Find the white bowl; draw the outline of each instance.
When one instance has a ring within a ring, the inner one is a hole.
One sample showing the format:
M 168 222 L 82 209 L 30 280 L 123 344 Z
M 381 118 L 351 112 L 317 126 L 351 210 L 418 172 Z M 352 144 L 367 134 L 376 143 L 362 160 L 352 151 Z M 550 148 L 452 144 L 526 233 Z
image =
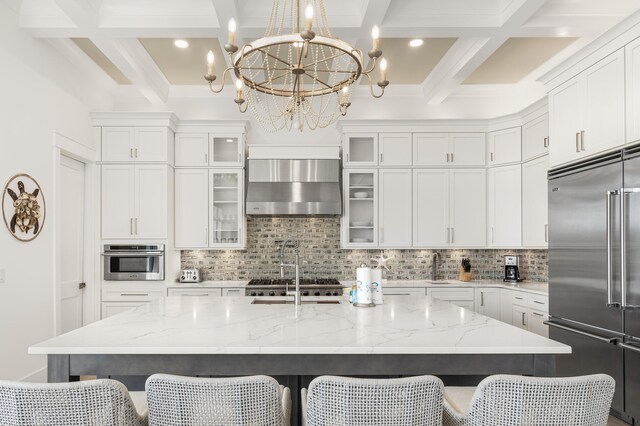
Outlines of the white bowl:
M 372 240 L 367 238 L 353 238 L 352 237 L 351 242 L 358 243 L 368 243 L 372 242 Z
M 369 194 L 366 192 L 354 192 L 353 195 L 356 198 L 369 198 Z

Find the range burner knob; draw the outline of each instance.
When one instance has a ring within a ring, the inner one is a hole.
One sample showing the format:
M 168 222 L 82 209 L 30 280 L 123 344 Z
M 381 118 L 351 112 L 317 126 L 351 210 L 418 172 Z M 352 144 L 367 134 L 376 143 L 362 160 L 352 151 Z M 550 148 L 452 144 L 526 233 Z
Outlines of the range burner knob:
M 258 295 L 259 296 L 264 296 L 264 293 L 263 292 L 259 292 Z
M 250 296 L 256 296 L 256 291 L 255 293 L 254 291 L 250 293 Z
M 304 291 L 303 294 L 303 296 L 308 296 L 309 295 L 309 291 Z
M 333 294 L 333 296 L 338 296 L 340 295 L 339 291 L 334 291 Z
M 269 296 L 275 296 L 275 292 L 274 291 L 270 291 L 269 294 Z
M 281 291 L 280 294 L 282 296 L 286 296 L 286 291 Z
M 331 292 L 329 291 L 328 291 L 324 294 L 327 296 L 331 296 Z
M 314 296 L 320 296 L 320 291 L 315 291 L 314 294 Z

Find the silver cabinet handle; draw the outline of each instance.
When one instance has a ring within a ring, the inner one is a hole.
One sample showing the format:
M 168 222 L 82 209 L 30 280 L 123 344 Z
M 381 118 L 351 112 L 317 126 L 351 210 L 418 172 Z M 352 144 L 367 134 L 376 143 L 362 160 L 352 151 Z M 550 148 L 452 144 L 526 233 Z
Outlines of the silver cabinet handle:
M 452 227 L 450 232 L 451 232 L 451 236 L 450 241 L 453 245 L 455 238 L 455 228 Z
M 130 148 L 130 158 L 133 158 L 133 148 Z
M 575 134 L 576 152 L 580 152 L 580 143 L 579 138 L 580 134 L 579 132 Z
M 181 296 L 196 297 L 200 297 L 209 296 L 209 294 L 208 293 L 198 294 L 193 294 L 188 293 L 184 294 L 179 295 Z
M 625 343 L 618 343 L 618 346 L 622 347 L 622 348 L 638 352 L 640 352 L 640 347 L 638 347 Z
M 349 162 L 349 153 L 346 153 L 346 161 Z
M 135 158 L 138 158 L 138 148 L 135 148 L 134 150 L 135 154 Z
M 454 162 L 454 153 L 451 153 L 451 162 Z
M 140 297 L 138 296 L 145 297 L 150 295 L 147 293 L 122 293 L 119 295 L 129 297 Z
M 138 218 L 135 218 L 135 235 L 138 235 Z
M 571 332 L 578 334 L 611 344 L 618 344 L 618 338 L 616 337 L 609 338 L 600 336 L 594 334 L 557 324 L 550 321 L 545 321 L 544 324 L 550 326 Z
M 545 224 L 544 234 L 545 242 L 546 243 L 550 242 L 548 241 L 549 237 L 548 230 L 548 224 Z
M 380 162 L 382 165 L 383 161 L 383 153 L 380 153 Z
M 382 226 L 380 229 L 380 243 L 383 243 L 384 241 L 384 229 Z
M 524 326 L 528 325 L 525 322 L 525 314 L 526 313 L 522 312 L 522 325 Z
M 130 218 L 130 234 L 133 235 L 133 218 Z
M 494 154 L 492 151 L 490 154 L 490 161 L 492 161 L 493 163 L 494 159 Z
M 580 145 L 581 151 L 585 151 L 584 142 L 584 135 L 585 131 L 583 130 L 584 131 L 580 131 Z
M 536 312 L 532 312 L 533 315 L 540 317 L 544 317 L 544 315 Z
M 523 300 L 523 297 L 514 296 L 515 299 L 519 300 Z
M 491 243 L 494 243 L 494 229 L 492 226 L 490 229 L 490 239 Z
M 238 153 L 238 163 L 241 163 L 241 159 L 242 153 Z
M 204 156 L 204 164 L 207 165 L 208 165 L 208 153 L 205 153 Z
M 543 145 L 545 148 L 549 147 L 549 137 L 545 137 L 543 140 Z
M 481 297 L 481 301 L 480 306 L 484 306 L 484 292 L 481 291 L 480 293 Z
M 449 158 L 450 154 L 448 153 L 446 153 L 446 161 L 447 163 L 450 162 Z
M 543 305 L 547 303 L 543 302 L 534 300 L 533 302 L 537 304 L 540 304 Z

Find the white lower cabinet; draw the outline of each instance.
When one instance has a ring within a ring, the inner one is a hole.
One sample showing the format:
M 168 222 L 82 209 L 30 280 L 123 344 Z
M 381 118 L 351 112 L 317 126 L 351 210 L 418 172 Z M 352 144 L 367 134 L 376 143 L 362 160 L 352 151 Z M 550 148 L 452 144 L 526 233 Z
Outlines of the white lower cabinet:
M 548 315 L 545 313 L 529 309 L 528 314 L 528 330 L 536 334 L 546 337 L 548 337 L 548 326 L 543 322 L 547 320 Z
M 515 326 L 523 329 L 528 331 L 528 309 L 525 307 L 517 305 L 513 305 L 512 310 L 512 320 L 511 324 Z
M 385 297 L 390 296 L 425 296 L 425 288 L 401 288 L 387 287 L 383 287 L 383 294 Z
M 148 302 L 102 302 L 102 307 L 101 320 L 115 315 L 138 307 L 150 303 Z
M 475 311 L 486 316 L 499 320 L 501 319 L 501 289 L 496 287 L 492 288 L 479 288 L 475 289 Z
M 500 320 L 509 324 L 512 324 L 512 315 L 513 297 L 514 291 L 506 289 L 502 289 L 500 295 L 500 312 L 501 310 Z
M 228 297 L 231 296 L 244 296 L 245 294 L 245 289 L 243 288 L 222 288 L 222 296 Z
M 544 322 L 548 317 L 548 296 L 526 293 L 515 290 L 511 290 L 503 289 L 501 297 L 501 309 L 502 321 L 509 323 L 517 327 L 527 330 L 548 338 L 548 327 Z
M 474 288 L 427 288 L 427 296 L 449 302 L 455 305 L 472 310 L 475 308 L 475 303 Z

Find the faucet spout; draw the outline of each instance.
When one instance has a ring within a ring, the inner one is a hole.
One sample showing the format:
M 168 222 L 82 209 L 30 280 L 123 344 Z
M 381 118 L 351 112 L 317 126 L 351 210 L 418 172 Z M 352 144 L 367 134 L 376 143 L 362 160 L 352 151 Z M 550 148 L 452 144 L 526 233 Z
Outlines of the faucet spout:
M 298 254 L 299 241 L 297 240 L 288 239 L 283 242 L 280 247 L 280 274 L 281 278 L 284 278 L 285 272 L 285 267 L 291 267 L 291 266 L 295 268 L 295 288 L 294 298 L 296 306 L 301 304 L 300 280 L 299 265 L 299 252 Z M 294 264 L 284 264 L 284 251 L 287 246 L 292 247 L 296 249 L 295 256 L 295 260 Z M 289 294 L 288 283 L 286 285 L 286 294 Z

